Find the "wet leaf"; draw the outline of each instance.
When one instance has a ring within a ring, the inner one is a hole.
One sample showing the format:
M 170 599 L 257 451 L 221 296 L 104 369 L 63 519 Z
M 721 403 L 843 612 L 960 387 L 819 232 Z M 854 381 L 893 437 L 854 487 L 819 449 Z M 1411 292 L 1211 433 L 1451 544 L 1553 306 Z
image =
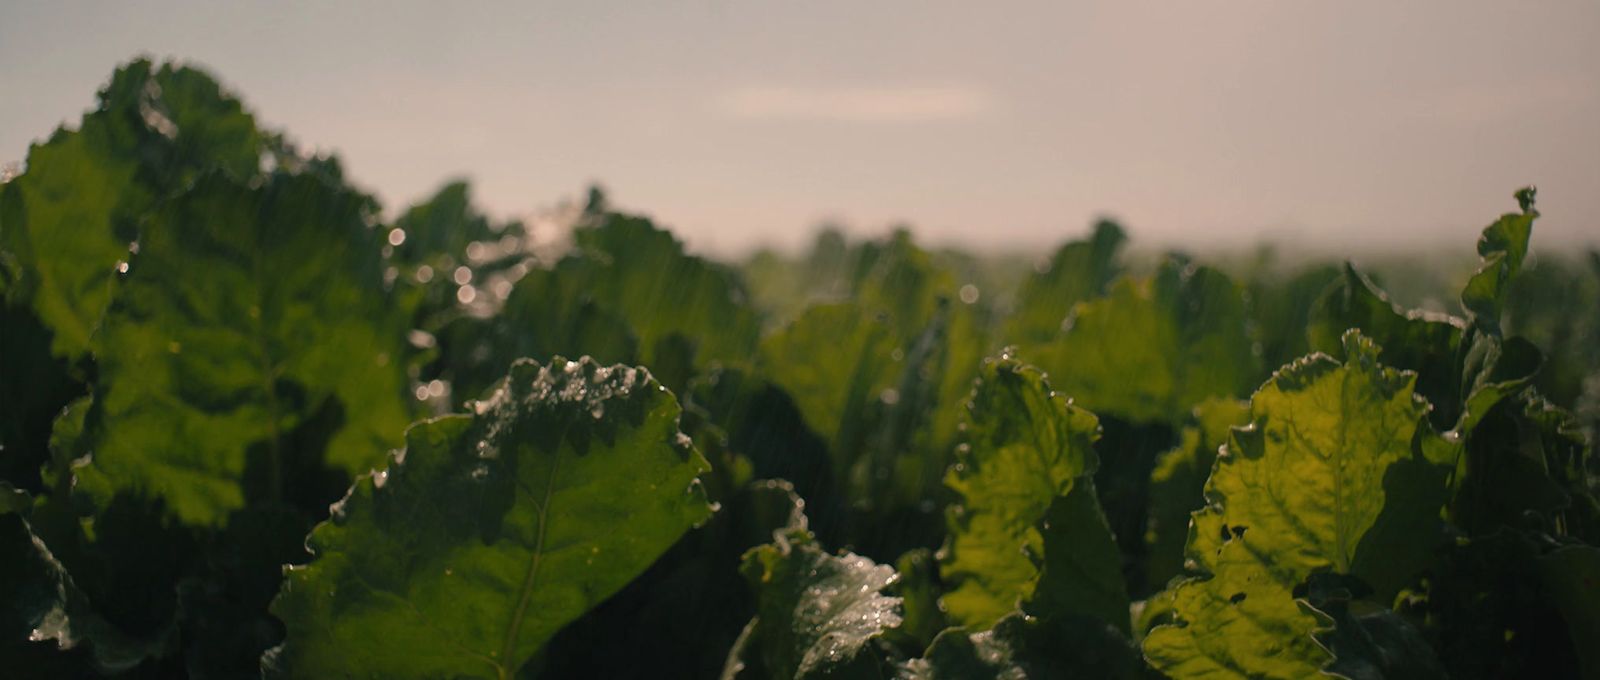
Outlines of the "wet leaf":
M 802 527 L 775 532 L 773 543 L 747 551 L 740 570 L 757 596 L 757 613 L 730 654 L 722 676 L 725 680 L 741 678 L 883 678 L 883 662 L 871 644 L 888 629 L 901 625 L 900 598 L 884 596 L 879 592 L 896 580 L 895 570 L 854 554 L 830 555 L 823 550 L 809 531 Z
M 470 416 L 449 416 L 419 423 L 407 432 L 407 446 L 386 470 L 360 480 L 335 510 L 333 520 L 317 526 L 308 540 L 314 561 L 291 570 L 272 610 L 287 626 L 288 638 L 262 661 L 270 676 L 329 677 L 376 674 L 395 678 L 511 677 L 562 627 L 624 586 L 711 511 L 696 477 L 708 466 L 677 428 L 678 409 L 671 396 L 640 368 L 604 367 L 586 359 L 543 366 L 528 359 L 514 364 L 504 384 Z

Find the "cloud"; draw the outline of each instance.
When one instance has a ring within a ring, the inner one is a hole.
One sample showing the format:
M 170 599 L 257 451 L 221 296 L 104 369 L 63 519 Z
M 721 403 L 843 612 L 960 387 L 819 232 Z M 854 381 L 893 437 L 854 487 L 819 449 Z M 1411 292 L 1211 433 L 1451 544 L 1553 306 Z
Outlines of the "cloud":
M 723 116 L 746 119 L 776 119 L 863 122 L 910 122 L 970 119 L 991 111 L 996 104 L 986 92 L 966 86 L 937 86 L 933 87 L 756 87 L 742 88 L 725 93 L 714 101 L 714 109 Z

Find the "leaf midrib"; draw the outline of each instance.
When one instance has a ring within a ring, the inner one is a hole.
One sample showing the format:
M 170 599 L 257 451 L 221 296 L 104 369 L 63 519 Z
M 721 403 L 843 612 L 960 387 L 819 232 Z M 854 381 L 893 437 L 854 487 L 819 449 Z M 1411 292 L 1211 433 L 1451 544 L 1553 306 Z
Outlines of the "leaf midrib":
M 557 451 L 552 453 L 551 465 L 542 498 L 533 501 L 538 518 L 534 546 L 527 570 L 519 589 L 518 602 L 507 628 L 496 665 L 497 674 L 501 680 L 507 680 L 516 669 L 508 667 L 525 616 L 537 583 L 537 578 L 544 551 L 549 505 L 555 486 L 555 480 L 559 470 L 560 455 Z

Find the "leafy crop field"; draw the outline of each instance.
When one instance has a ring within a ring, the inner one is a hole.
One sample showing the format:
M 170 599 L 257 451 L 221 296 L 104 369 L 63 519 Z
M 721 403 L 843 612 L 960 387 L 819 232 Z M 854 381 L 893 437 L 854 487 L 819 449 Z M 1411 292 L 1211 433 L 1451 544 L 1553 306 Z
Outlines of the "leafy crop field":
M 1406 299 L 1444 301 L 1425 313 L 1399 307 L 1363 268 L 1318 260 L 1210 265 L 1176 253 L 1139 263 L 1119 226 L 1106 221 L 1035 262 L 920 248 L 906 231 L 860 242 L 826 231 L 807 252 L 720 263 L 696 256 L 648 219 L 611 210 L 600 191 L 562 216 L 573 226 L 570 247 L 548 248 L 551 234 L 481 216 L 460 183 L 386 221 L 375 201 L 348 183 L 337 159 L 302 154 L 198 69 L 136 61 L 118 69 L 82 121 L 38 144 L 0 190 L 0 603 L 0 674 L 6 677 L 567 678 L 1600 678 L 1600 470 L 1590 446 L 1600 417 L 1600 253 L 1531 255 L 1536 193 L 1524 188 L 1482 231 L 1467 270 Z M 1451 247 L 1471 259 L 1471 232 Z

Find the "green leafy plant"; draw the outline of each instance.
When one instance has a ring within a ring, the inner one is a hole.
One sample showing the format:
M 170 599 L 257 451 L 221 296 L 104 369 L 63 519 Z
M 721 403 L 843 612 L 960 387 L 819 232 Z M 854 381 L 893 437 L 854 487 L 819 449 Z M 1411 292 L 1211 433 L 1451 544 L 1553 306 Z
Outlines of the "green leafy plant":
M 1600 417 L 1600 252 L 1579 259 L 1533 251 L 1534 191 L 1481 232 L 1474 272 L 1428 276 L 1422 253 L 1362 267 L 1259 251 L 1207 261 L 1128 250 L 1126 231 L 1107 220 L 1040 259 L 925 248 L 904 228 L 864 240 L 826 229 L 806 252 L 721 261 L 695 255 L 647 217 L 614 211 L 601 191 L 535 222 L 495 221 L 474 206 L 470 184 L 456 180 L 387 221 L 377 201 L 349 185 L 336 158 L 303 155 L 201 69 L 137 60 L 117 69 L 81 121 L 37 144 L 0 193 L 0 676 L 32 678 L 1020 678 L 1600 678 L 1600 468 L 1592 448 Z

